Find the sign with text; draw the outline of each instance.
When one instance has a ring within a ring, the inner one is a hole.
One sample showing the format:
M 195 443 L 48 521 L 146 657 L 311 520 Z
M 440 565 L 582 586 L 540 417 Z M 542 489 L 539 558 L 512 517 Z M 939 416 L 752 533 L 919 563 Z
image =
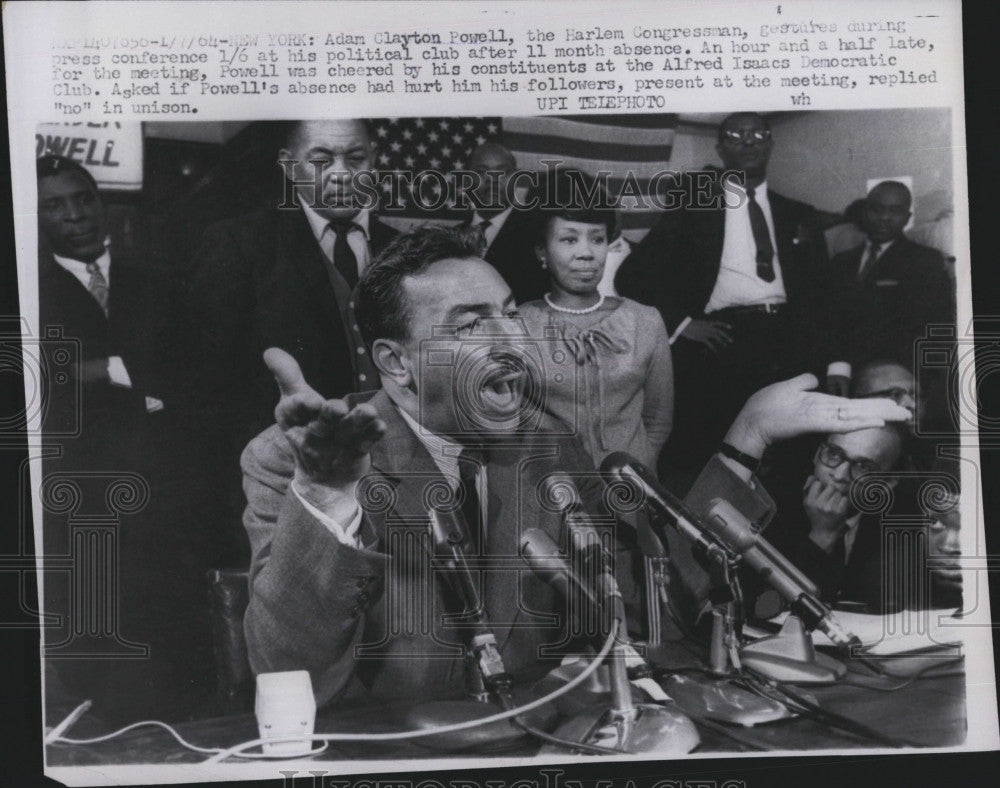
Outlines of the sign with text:
M 92 174 L 101 189 L 133 191 L 141 190 L 143 179 L 143 142 L 141 122 L 77 122 L 73 123 L 51 123 L 39 124 L 36 133 L 36 157 L 51 154 L 64 156 L 80 163 Z

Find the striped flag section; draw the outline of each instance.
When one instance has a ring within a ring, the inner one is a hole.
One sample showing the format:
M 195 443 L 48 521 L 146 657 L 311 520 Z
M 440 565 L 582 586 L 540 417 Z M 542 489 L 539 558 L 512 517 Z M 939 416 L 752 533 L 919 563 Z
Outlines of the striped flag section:
M 519 168 L 533 170 L 543 170 L 545 160 L 559 160 L 562 166 L 580 169 L 596 177 L 600 173 L 611 173 L 606 182 L 611 195 L 621 194 L 627 179 L 630 189 L 635 184 L 643 195 L 648 194 L 649 181 L 658 173 L 668 170 L 678 121 L 677 114 L 655 114 L 633 115 L 624 114 L 611 116 L 512 117 L 503 119 L 503 142 L 516 156 Z M 633 200 L 626 196 L 621 204 L 622 227 L 631 238 L 645 233 L 655 222 L 661 211 L 651 204 L 636 208 Z
M 377 166 L 380 171 L 413 172 L 432 170 L 446 174 L 465 167 L 471 150 L 486 141 L 501 142 L 515 154 L 519 169 L 545 171 L 547 161 L 558 161 L 560 166 L 580 169 L 592 175 L 610 174 L 605 182 L 612 195 L 635 190 L 646 196 L 651 178 L 669 167 L 678 120 L 677 114 L 620 114 L 605 116 L 386 118 L 370 120 L 378 150 Z M 388 183 L 383 185 L 383 218 L 401 230 L 427 219 L 450 222 L 460 218 L 451 201 L 445 200 L 431 213 L 424 208 L 441 193 L 441 183 L 431 178 L 420 184 L 421 200 L 414 200 L 411 187 L 398 189 L 393 200 Z M 634 241 L 654 224 L 659 212 L 655 205 L 635 206 L 635 201 L 625 195 L 621 207 L 623 230 Z

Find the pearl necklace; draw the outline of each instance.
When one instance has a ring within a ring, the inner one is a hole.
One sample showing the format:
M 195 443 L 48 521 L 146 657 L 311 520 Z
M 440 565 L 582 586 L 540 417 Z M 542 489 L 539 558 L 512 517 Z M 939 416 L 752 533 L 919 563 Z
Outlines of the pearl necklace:
M 582 315 L 592 313 L 598 310 L 604 304 L 605 298 L 604 294 L 600 292 L 598 301 L 593 305 L 589 307 L 580 309 L 574 309 L 561 306 L 556 304 L 551 300 L 550 293 L 546 293 L 543 297 L 548 306 L 556 311 L 569 314 Z

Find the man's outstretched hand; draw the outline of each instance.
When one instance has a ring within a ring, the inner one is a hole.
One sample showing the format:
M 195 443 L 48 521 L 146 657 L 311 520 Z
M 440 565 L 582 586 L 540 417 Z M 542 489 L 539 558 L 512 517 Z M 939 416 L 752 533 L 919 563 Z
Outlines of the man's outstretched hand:
M 275 418 L 290 444 L 295 457 L 297 489 L 304 493 L 303 486 L 344 489 L 358 480 L 370 469 L 369 450 L 385 434 L 386 426 L 372 406 L 364 403 L 350 408 L 344 400 L 334 399 L 326 400 L 305 381 L 298 363 L 290 354 L 278 348 L 270 348 L 264 352 L 264 361 L 276 379 L 282 396 L 275 410 Z
M 759 458 L 767 447 L 776 442 L 808 433 L 843 433 L 883 426 L 889 422 L 907 422 L 912 416 L 909 410 L 888 399 L 849 399 L 813 391 L 818 385 L 818 379 L 812 374 L 804 374 L 795 378 L 773 384 L 753 394 L 738 415 L 724 439 L 740 451 Z

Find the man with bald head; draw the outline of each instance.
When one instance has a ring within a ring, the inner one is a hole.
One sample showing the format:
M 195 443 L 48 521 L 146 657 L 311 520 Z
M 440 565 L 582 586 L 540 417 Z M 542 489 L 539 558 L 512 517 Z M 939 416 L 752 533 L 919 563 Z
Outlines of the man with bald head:
M 195 259 L 189 297 L 198 334 L 193 351 L 206 421 L 221 432 L 219 440 L 225 447 L 217 465 L 231 475 L 234 514 L 243 508 L 238 482 L 238 456 L 247 440 L 271 422 L 278 397 L 261 355 L 265 348 L 281 347 L 295 358 L 317 391 L 328 397 L 340 397 L 350 392 L 379 387 L 353 315 L 352 290 L 369 262 L 397 233 L 378 220 L 364 190 L 364 180 L 373 167 L 375 148 L 364 121 L 355 118 L 290 123 L 276 161 L 287 177 L 283 204 L 212 225 L 207 231 Z
M 792 480 L 784 480 L 783 489 L 777 484 L 770 485 L 778 505 L 777 514 L 767 530 L 767 539 L 817 586 L 821 597 L 830 604 L 842 601 L 862 603 L 876 610 L 897 601 L 898 594 L 891 587 L 892 575 L 885 572 L 892 555 L 883 549 L 883 513 L 860 512 L 856 503 L 867 496 L 852 496 L 852 486 L 869 473 L 880 477 L 878 484 L 893 489 L 899 478 L 891 473 L 899 468 L 905 457 L 907 432 L 904 427 L 889 425 L 847 433 L 827 435 L 817 448 L 807 471 Z M 762 584 L 755 578 L 747 578 L 749 597 L 761 596 L 757 606 L 758 615 L 773 615 L 774 611 L 762 611 L 770 592 L 761 594 Z M 904 555 L 897 560 L 909 560 Z
M 894 181 L 885 181 L 872 188 L 866 198 L 863 225 L 868 239 L 862 245 L 837 255 L 831 260 L 831 271 L 835 279 L 832 290 L 837 311 L 831 333 L 839 344 L 839 355 L 850 363 L 843 371 L 849 380 L 852 368 L 875 359 L 891 359 L 908 366 L 914 364 L 914 342 L 925 336 L 929 324 L 953 324 L 955 313 L 954 296 L 941 253 L 907 239 L 903 232 L 911 215 L 912 197 L 907 185 Z
M 517 304 L 541 298 L 548 288 L 548 277 L 538 264 L 534 252 L 529 216 L 526 211 L 518 211 L 508 202 L 507 182 L 517 169 L 515 156 L 505 147 L 496 142 L 486 142 L 472 151 L 466 167 L 477 176 L 477 182 L 469 192 L 472 212 L 463 222 L 463 226 L 478 228 L 481 232 L 485 243 L 484 259 L 497 269 L 511 288 Z

